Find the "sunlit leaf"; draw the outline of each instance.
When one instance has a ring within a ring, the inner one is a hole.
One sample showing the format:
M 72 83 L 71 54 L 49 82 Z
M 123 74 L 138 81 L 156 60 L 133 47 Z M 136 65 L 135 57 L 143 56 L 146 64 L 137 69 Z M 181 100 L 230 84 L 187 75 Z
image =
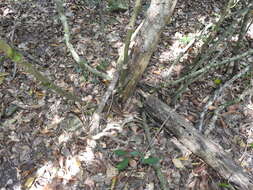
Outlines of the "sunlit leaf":
M 176 159 L 172 159 L 172 161 L 174 165 L 176 168 L 180 168 L 180 169 L 184 168 L 184 166 L 181 161 L 180 159 L 174 158 Z
M 22 55 L 16 52 L 15 52 L 12 58 L 14 62 L 20 62 L 22 59 Z
M 40 99 L 44 97 L 45 95 L 46 94 L 41 91 L 35 91 L 35 94 L 38 99 Z
M 192 39 L 192 37 L 187 36 L 183 36 L 180 40 L 180 42 L 185 43 L 183 44 L 188 44 Z
M 161 71 L 159 70 L 155 70 L 157 71 L 153 71 L 154 74 L 159 75 L 161 74 Z
M 215 79 L 214 82 L 216 85 L 220 85 L 222 82 L 222 80 L 220 79 Z
M 189 160 L 189 157 L 180 157 L 177 159 L 182 160 L 184 161 Z
M 34 180 L 37 178 L 33 177 L 29 177 L 26 181 L 24 185 L 26 188 L 30 188 L 34 182 Z

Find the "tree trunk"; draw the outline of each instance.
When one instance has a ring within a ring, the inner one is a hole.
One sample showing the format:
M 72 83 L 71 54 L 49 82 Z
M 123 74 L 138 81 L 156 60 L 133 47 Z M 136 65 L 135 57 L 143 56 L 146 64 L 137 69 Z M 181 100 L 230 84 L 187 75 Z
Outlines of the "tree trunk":
M 120 75 L 120 82 L 119 86 L 120 88 L 120 92 L 123 102 L 124 102 L 131 96 L 134 91 L 136 86 L 148 64 L 151 57 L 159 41 L 160 35 L 162 31 L 165 26 L 169 21 L 175 7 L 177 0 L 151 0 L 150 6 L 147 12 L 147 15 L 145 19 L 142 23 L 134 41 L 131 42 L 133 46 L 129 54 L 129 59 L 126 66 L 125 64 Z

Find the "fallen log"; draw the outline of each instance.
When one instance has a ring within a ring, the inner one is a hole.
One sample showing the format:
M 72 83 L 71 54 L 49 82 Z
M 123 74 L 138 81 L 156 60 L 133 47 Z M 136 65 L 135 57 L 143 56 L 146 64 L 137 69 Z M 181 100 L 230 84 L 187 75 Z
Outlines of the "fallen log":
M 239 165 L 224 151 L 222 147 L 210 140 L 205 137 L 196 130 L 191 123 L 174 111 L 167 105 L 155 97 L 149 96 L 146 100 L 144 104 L 144 109 L 147 114 L 153 118 L 162 122 L 166 122 L 164 126 L 166 130 L 173 134 L 178 140 L 194 154 L 198 156 L 206 163 L 219 173 L 219 175 L 235 185 L 239 186 L 239 189 L 246 190 L 253 190 L 253 186 L 252 182 L 247 175 Z

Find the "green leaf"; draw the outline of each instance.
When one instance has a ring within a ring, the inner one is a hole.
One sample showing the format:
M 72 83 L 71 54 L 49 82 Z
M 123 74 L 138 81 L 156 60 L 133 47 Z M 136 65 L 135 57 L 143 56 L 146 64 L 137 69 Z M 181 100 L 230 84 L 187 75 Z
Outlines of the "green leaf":
M 226 183 L 221 183 L 220 182 L 219 187 L 231 188 L 231 185 L 230 185 Z
M 128 10 L 128 6 L 127 1 L 123 0 L 110 0 L 108 1 L 109 11 L 112 12 L 123 12 L 127 10 Z
M 130 158 L 129 160 L 129 158 L 125 158 L 125 159 L 117 164 L 116 167 L 118 170 L 122 170 L 126 169 L 129 163 Z
M 142 159 L 142 163 L 144 164 L 153 165 L 157 163 L 158 163 L 159 159 L 160 158 L 152 157 L 148 157 L 150 158 L 146 158 Z
M 12 57 L 14 53 L 13 49 L 7 45 L 6 48 L 6 53 L 7 57 L 12 58 Z
M 222 80 L 220 79 L 215 79 L 214 82 L 216 85 L 220 85 L 222 82 Z
M 129 155 L 136 157 L 136 156 L 140 156 L 141 154 L 141 153 L 137 151 L 133 151 L 129 153 L 131 154 Z
M 128 153 L 126 151 L 119 149 L 117 150 L 115 150 L 114 153 L 115 154 L 118 156 L 124 156 Z
M 249 144 L 249 147 L 252 148 L 253 148 L 253 143 Z
M 13 49 L 10 47 L 8 47 L 6 52 L 8 57 L 14 61 L 15 62 L 20 62 L 22 59 L 22 55 L 21 54 L 17 52 Z
M 192 39 L 193 38 L 188 36 L 184 36 L 180 39 L 180 43 L 181 42 L 184 44 L 188 44 Z
M 20 53 L 14 52 L 13 57 L 12 58 L 14 62 L 20 62 L 22 59 L 22 55 Z

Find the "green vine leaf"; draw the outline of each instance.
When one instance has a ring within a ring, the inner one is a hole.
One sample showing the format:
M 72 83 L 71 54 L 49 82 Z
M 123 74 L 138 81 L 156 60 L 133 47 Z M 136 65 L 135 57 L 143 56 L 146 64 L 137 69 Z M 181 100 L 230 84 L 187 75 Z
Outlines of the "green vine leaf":
M 127 152 L 123 150 L 119 149 L 117 150 L 115 150 L 114 153 L 115 154 L 118 156 L 123 156 L 127 155 Z
M 150 157 L 142 159 L 142 163 L 144 164 L 153 165 L 157 164 L 160 159 L 155 157 Z
M 130 155 L 134 157 L 142 155 L 141 154 L 141 153 L 137 151 L 134 151 L 130 152 Z
M 231 187 L 232 186 L 226 183 L 221 183 L 220 182 L 219 187 L 223 187 L 228 188 L 230 189 Z
M 18 63 L 19 62 L 22 60 L 22 55 L 20 53 L 13 51 L 13 56 L 12 57 L 13 61 Z
M 129 160 L 129 158 L 125 158 L 125 159 L 117 164 L 116 167 L 119 171 L 126 169 L 129 163 L 130 158 Z
M 216 85 L 220 85 L 222 82 L 222 80 L 220 79 L 215 79 L 214 82 Z

